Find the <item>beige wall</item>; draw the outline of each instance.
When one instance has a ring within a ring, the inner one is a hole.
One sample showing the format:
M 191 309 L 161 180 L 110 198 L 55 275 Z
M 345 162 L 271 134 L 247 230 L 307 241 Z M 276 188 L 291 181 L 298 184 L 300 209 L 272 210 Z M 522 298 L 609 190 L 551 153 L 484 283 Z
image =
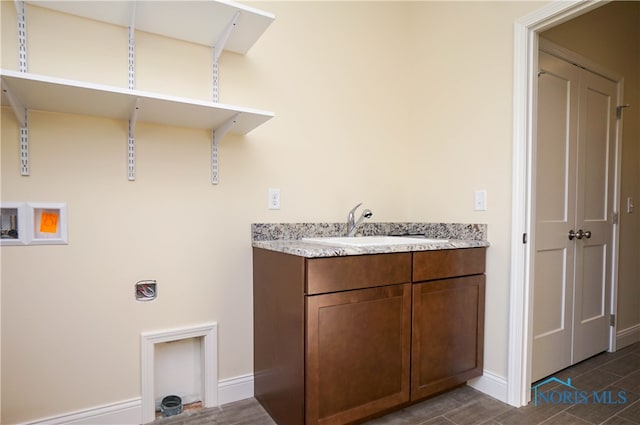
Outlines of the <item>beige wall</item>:
M 624 77 L 624 103 L 633 106 L 624 111 L 622 147 L 622 159 L 620 233 L 620 247 L 618 289 L 618 331 L 640 325 L 640 283 L 638 279 L 640 272 L 640 260 L 638 246 L 640 234 L 640 175 L 638 166 L 640 159 L 640 2 L 621 1 L 613 2 L 564 24 L 542 33 L 544 37 L 560 45 L 584 56 Z M 629 215 L 626 211 L 626 197 L 631 197 L 635 200 L 636 210 Z
M 511 172 L 513 21 L 545 5 L 539 2 L 257 2 L 252 5 L 276 14 L 276 21 L 246 57 L 224 52 L 221 58 L 221 101 L 276 111 L 276 117 L 245 137 L 227 136 L 221 147 L 221 183 L 214 187 L 209 182 L 209 133 L 202 131 L 137 124 L 137 181 L 126 181 L 126 122 L 32 111 L 30 121 L 31 177 L 18 176 L 17 126 L 10 109 L 2 109 L 2 201 L 68 202 L 69 212 L 69 246 L 2 247 L 2 423 L 25 421 L 140 396 L 139 333 L 211 321 L 218 321 L 220 379 L 252 372 L 252 312 L 250 222 L 342 221 L 350 207 L 361 201 L 374 211 L 376 221 L 403 220 L 480 222 L 489 224 L 486 369 L 499 376 L 506 376 Z M 29 62 L 31 71 L 121 86 L 126 86 L 126 30 L 94 23 L 29 7 Z M 210 92 L 209 50 L 140 33 L 137 40 L 137 87 L 207 99 Z M 16 69 L 15 14 L 12 2 L 2 2 L 2 67 Z M 133 284 L 139 279 L 158 279 L 159 299 L 142 304 L 133 300 Z M 282 189 L 282 210 L 272 212 L 266 208 L 268 187 Z M 488 212 L 472 211 L 473 190 L 488 190 Z
M 485 368 L 502 378 L 507 376 L 507 337 L 508 333 L 511 211 L 512 151 L 513 24 L 516 19 L 542 7 L 543 3 L 509 2 L 414 2 L 416 50 L 414 54 L 415 73 L 411 112 L 414 137 L 411 141 L 411 151 L 414 158 L 409 196 L 411 218 L 415 220 L 471 222 L 487 223 L 490 246 L 487 255 L 487 297 L 485 331 Z M 473 211 L 474 190 L 487 189 L 487 212 Z

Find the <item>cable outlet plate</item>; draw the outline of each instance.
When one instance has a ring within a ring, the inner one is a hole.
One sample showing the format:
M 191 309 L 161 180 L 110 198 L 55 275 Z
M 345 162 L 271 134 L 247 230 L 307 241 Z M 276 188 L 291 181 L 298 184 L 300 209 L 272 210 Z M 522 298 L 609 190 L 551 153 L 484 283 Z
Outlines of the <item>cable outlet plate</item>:
M 157 284 L 156 280 L 144 280 L 138 281 L 135 285 L 135 296 L 137 301 L 150 301 L 156 299 L 157 295 Z

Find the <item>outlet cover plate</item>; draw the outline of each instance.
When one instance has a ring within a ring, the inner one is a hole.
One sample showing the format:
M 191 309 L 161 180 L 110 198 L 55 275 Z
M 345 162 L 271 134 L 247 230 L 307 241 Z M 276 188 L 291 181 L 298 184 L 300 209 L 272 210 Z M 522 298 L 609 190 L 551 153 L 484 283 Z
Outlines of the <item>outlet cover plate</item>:
M 280 189 L 278 188 L 269 188 L 268 191 L 268 209 L 275 210 L 279 210 L 280 208 Z
M 487 191 L 485 190 L 476 190 L 474 193 L 474 210 L 477 211 L 486 211 L 487 209 Z

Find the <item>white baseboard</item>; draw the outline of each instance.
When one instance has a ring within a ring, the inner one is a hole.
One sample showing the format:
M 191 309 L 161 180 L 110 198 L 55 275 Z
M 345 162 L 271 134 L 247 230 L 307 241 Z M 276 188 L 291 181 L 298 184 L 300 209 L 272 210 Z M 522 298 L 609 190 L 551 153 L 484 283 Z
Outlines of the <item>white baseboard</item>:
M 142 413 L 142 403 L 141 398 L 137 398 L 118 402 L 52 417 L 45 418 L 33 421 L 27 422 L 21 425 L 52 425 L 71 424 L 94 425 L 137 425 L 141 423 Z M 254 381 L 253 374 L 247 374 L 238 377 L 223 379 L 218 382 L 218 404 L 222 405 L 252 397 L 254 394 Z
M 95 407 L 80 411 L 73 412 L 54 417 L 50 417 L 25 423 L 31 425 L 51 425 L 66 424 L 101 425 L 132 425 L 140 423 L 141 415 L 141 398 L 137 398 Z
M 254 397 L 254 378 L 253 374 L 247 374 L 238 377 L 223 379 L 219 381 L 218 390 L 218 399 L 219 405 L 227 404 L 232 402 Z
M 141 423 L 142 413 L 142 405 L 141 398 L 136 398 L 62 415 L 29 422 L 23 425 L 49 425 L 72 424 L 95 425 L 135 425 Z M 247 374 L 241 376 L 219 380 L 218 385 L 218 398 L 219 406 L 248 398 L 253 397 L 254 393 L 254 374 Z M 507 401 L 507 383 L 506 379 L 485 370 L 483 376 L 469 380 L 468 385 L 486 394 L 503 402 Z M 640 337 L 640 326 L 633 332 L 636 337 Z
M 638 324 L 622 330 L 621 330 L 616 333 L 616 349 L 618 350 L 635 343 L 640 341 L 640 324 Z
M 484 370 L 482 376 L 473 379 L 467 382 L 468 385 L 502 402 L 507 403 L 507 381 L 505 378 L 488 371 Z

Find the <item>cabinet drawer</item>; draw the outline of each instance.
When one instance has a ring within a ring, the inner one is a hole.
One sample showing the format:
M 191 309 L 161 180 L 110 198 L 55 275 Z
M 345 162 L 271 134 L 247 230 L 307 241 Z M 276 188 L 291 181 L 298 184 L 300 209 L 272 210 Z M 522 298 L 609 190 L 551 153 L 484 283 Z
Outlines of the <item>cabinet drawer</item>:
M 485 256 L 486 248 L 468 248 L 464 249 L 457 249 L 413 252 L 413 281 L 417 282 L 451 277 L 481 274 L 485 273 Z
M 402 283 L 407 283 L 411 281 L 411 253 L 392 253 L 390 254 L 381 254 L 354 256 L 317 258 L 307 259 L 307 284 L 306 291 L 308 295 L 332 292 Z

